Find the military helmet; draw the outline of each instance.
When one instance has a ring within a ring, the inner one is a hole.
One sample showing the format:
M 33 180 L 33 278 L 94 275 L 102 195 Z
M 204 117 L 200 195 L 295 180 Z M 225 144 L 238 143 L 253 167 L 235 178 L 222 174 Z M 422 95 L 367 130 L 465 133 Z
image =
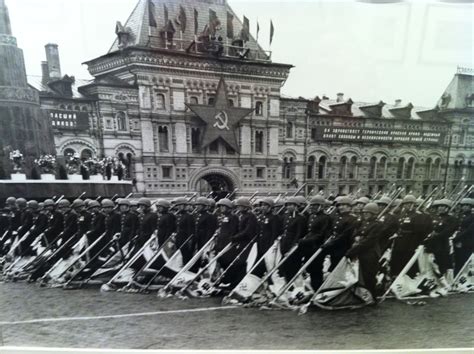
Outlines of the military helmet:
M 84 200 L 84 204 L 87 208 L 89 204 L 92 200 L 88 198 Z
M 379 212 L 379 208 L 377 204 L 375 203 L 368 203 L 363 207 L 362 212 L 366 212 L 374 214 L 377 214 Z
M 312 197 L 310 201 L 310 205 L 325 205 L 327 203 L 325 198 L 319 195 Z
M 63 199 L 58 202 L 58 208 L 65 208 L 70 207 L 71 204 L 67 199 Z
M 99 202 L 95 200 L 91 200 L 88 204 L 88 208 L 100 207 L 100 203 Z
M 415 203 L 417 204 L 415 205 L 421 205 L 424 201 L 424 200 L 421 196 L 417 198 Z
M 33 209 L 33 210 L 37 210 L 39 207 L 39 203 L 35 200 L 31 200 L 27 202 L 27 207 Z
M 352 204 L 352 200 L 351 198 L 346 196 L 344 196 L 336 198 L 335 203 L 336 201 L 336 205 L 350 205 Z
M 225 206 L 229 208 L 233 208 L 233 204 L 232 201 L 226 198 L 222 198 L 224 199 L 220 199 L 216 204 L 216 206 L 221 206 L 221 205 Z
M 9 205 L 14 204 L 15 204 L 16 200 L 16 198 L 14 197 L 8 197 L 6 200 L 6 204 L 11 204 Z
M 85 202 L 84 201 L 80 199 L 75 199 L 77 200 L 74 200 L 72 204 L 72 208 L 76 208 L 80 207 L 85 206 Z
M 383 196 L 381 198 L 375 201 L 378 204 L 383 204 L 387 205 L 391 203 L 391 199 L 389 197 Z
M 44 202 L 40 202 L 39 204 L 38 202 L 38 209 L 41 210 L 44 208 Z
M 253 200 L 251 204 L 253 205 L 251 206 L 259 206 L 260 204 L 263 200 L 262 198 L 257 198 L 253 199 Z
M 452 201 L 446 198 L 442 199 L 433 201 L 433 206 L 441 206 L 452 207 L 453 203 Z
M 472 198 L 465 198 L 461 199 L 461 200 L 459 204 L 462 205 L 469 205 L 474 206 L 474 199 Z
M 198 197 L 194 203 L 196 205 L 198 205 L 209 206 L 209 202 L 207 198 L 205 197 Z
M 363 204 L 366 204 L 370 202 L 369 198 L 365 197 L 361 197 L 355 200 L 356 205 L 357 204 L 359 203 Z
M 138 201 L 136 200 L 131 200 L 130 202 L 130 206 L 133 207 L 138 207 Z
M 138 204 L 139 206 L 142 205 L 147 207 L 151 207 L 151 201 L 147 198 L 141 198 L 138 200 Z
M 298 201 L 296 197 L 290 197 L 285 200 L 285 205 L 289 204 L 293 204 L 298 205 Z
M 20 207 L 25 207 L 27 206 L 27 202 L 25 198 L 20 198 L 16 199 L 16 204 Z
M 207 198 L 208 202 L 208 204 L 210 207 L 214 207 L 216 205 L 216 201 L 212 198 Z
M 44 207 L 55 206 L 55 204 L 53 200 L 51 199 L 46 199 L 44 202 Z
M 117 203 L 120 207 L 122 205 L 129 206 L 130 208 L 131 204 L 129 199 L 128 199 L 123 198 L 119 199 Z
M 416 203 L 416 199 L 413 195 L 409 194 L 405 196 L 402 200 L 402 204 L 409 203 Z
M 112 209 L 115 205 L 113 201 L 109 199 L 104 199 L 101 201 L 101 205 L 103 208 L 107 208 L 112 207 Z
M 305 197 L 301 196 L 296 196 L 295 198 L 297 201 L 298 205 L 306 205 L 307 203 L 307 201 Z
M 271 208 L 274 207 L 274 203 L 275 204 L 273 200 L 274 199 L 268 198 L 263 198 L 261 201 L 261 203 L 269 205 Z
M 251 206 L 249 198 L 244 197 L 240 197 L 235 201 L 235 205 L 238 206 L 240 206 L 250 208 Z
M 279 198 L 279 199 L 274 201 L 274 207 L 282 207 L 285 203 L 285 202 L 284 198 Z
M 188 200 L 184 197 L 180 197 L 175 199 L 174 200 L 174 205 L 179 205 L 188 204 Z
M 168 200 L 164 199 L 160 198 L 162 199 L 158 199 L 155 203 L 156 206 L 159 206 L 165 208 L 169 208 L 171 207 L 171 203 Z

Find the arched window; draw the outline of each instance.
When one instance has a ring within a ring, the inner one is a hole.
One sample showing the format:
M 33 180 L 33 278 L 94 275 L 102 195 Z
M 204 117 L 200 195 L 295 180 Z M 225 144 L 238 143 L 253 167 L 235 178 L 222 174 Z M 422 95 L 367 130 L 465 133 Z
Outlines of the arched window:
M 82 109 L 80 109 L 84 112 L 88 111 L 88 107 L 86 106 L 82 106 Z
M 310 156 L 308 159 L 307 170 L 307 179 L 312 179 L 314 178 L 315 162 L 315 158 L 314 156 Z
M 117 126 L 118 131 L 127 131 L 126 118 L 126 114 L 123 112 L 121 111 L 116 114 Z
M 326 156 L 321 156 L 318 162 L 318 179 L 322 179 L 326 178 L 326 166 L 327 160 Z
M 75 156 L 73 155 L 77 152 L 75 150 L 71 148 L 68 148 L 64 150 L 64 157 L 70 157 Z
M 457 158 L 459 159 L 455 160 L 454 167 L 454 179 L 457 180 L 461 179 L 463 173 L 464 163 L 464 159 L 462 158 Z
M 370 160 L 369 175 L 369 179 L 375 179 L 377 175 L 377 159 L 374 155 Z
M 230 107 L 234 107 L 234 100 L 232 99 L 228 99 L 228 103 Z
M 292 179 L 294 174 L 293 171 L 293 158 L 291 157 L 286 157 L 284 158 L 283 167 L 283 179 Z
M 441 171 L 441 159 L 439 158 L 437 158 L 434 163 L 431 170 L 431 178 L 432 180 L 436 180 L 440 179 Z
M 354 155 L 350 160 L 347 171 L 348 171 L 348 178 L 351 179 L 356 179 L 357 177 L 357 159 Z
M 405 167 L 405 169 L 404 178 L 407 180 L 413 179 L 414 174 L 415 162 L 413 157 L 410 157 Z
M 472 182 L 474 179 L 474 165 L 473 161 L 469 161 L 468 164 L 468 170 L 467 179 Z
M 291 122 L 287 122 L 286 127 L 286 138 L 292 138 L 293 136 L 293 123 Z
M 426 160 L 425 167 L 425 179 L 432 179 L 432 160 L 433 159 L 429 158 Z
M 82 160 L 86 160 L 91 159 L 93 155 L 91 150 L 89 149 L 83 149 L 81 152 L 81 158 Z
M 168 132 L 168 127 L 166 126 L 159 126 L 158 129 L 159 150 L 161 152 L 169 152 Z
M 377 167 L 376 176 L 377 179 L 385 179 L 386 170 L 387 166 L 387 158 L 384 156 L 383 156 L 378 163 Z
M 192 151 L 196 153 L 197 152 L 199 151 L 200 136 L 200 128 L 191 128 L 191 139 Z
M 74 108 L 75 111 L 80 111 L 80 106 L 77 106 L 77 104 Z
M 208 105 L 214 105 L 215 101 L 215 98 L 213 97 L 209 97 L 208 100 Z
M 341 157 L 339 169 L 339 179 L 346 179 L 347 163 L 347 158 L 348 157 L 345 156 Z
M 256 131 L 255 134 L 255 152 L 258 153 L 263 153 L 264 142 L 263 135 L 263 131 Z
M 402 179 L 404 175 L 405 161 L 406 160 L 402 157 L 398 160 L 397 173 L 397 179 Z
M 256 116 L 263 116 L 263 102 L 261 101 L 257 101 L 255 106 L 256 108 L 255 107 L 255 112 Z
M 166 108 L 165 103 L 165 95 L 160 93 L 156 95 L 156 109 L 164 110 Z
M 64 104 L 60 104 L 62 105 L 59 105 L 59 109 L 64 110 L 66 110 L 66 106 Z
M 190 99 L 190 104 L 198 104 L 199 102 L 197 97 L 193 96 L 191 96 Z

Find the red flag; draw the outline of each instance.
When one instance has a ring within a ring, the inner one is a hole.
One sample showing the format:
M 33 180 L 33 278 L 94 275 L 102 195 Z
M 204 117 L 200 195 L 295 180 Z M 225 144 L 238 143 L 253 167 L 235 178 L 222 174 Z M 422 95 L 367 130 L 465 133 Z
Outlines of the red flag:
M 274 28 L 272 20 L 271 19 L 270 26 L 270 44 L 271 46 L 274 34 Z

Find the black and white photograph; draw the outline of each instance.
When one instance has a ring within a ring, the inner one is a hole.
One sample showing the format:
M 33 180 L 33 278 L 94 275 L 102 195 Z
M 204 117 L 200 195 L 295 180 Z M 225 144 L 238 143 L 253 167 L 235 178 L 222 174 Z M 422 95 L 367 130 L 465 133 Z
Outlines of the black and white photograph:
M 414 353 L 472 353 L 474 345 L 474 1 L 455 0 L 0 0 L 0 353 L 152 353 L 209 352 Z

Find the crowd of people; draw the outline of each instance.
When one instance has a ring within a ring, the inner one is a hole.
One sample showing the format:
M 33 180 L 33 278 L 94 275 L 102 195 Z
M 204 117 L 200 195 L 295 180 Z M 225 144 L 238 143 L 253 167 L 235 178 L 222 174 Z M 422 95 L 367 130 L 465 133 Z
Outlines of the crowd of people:
M 357 284 L 365 289 L 376 304 L 384 295 L 392 282 L 402 273 L 414 278 L 420 270 L 415 266 L 405 269 L 420 245 L 431 257 L 437 285 L 429 290 L 430 296 L 446 296 L 450 288 L 450 282 L 468 263 L 473 251 L 474 219 L 473 213 L 474 201 L 465 190 L 449 199 L 429 197 L 422 199 L 409 194 L 399 199 L 400 190 L 377 198 L 339 196 L 330 201 L 319 195 L 307 197 L 298 196 L 270 198 L 240 197 L 233 201 L 227 197 L 220 200 L 199 196 L 152 200 L 148 198 L 130 199 L 47 199 L 42 202 L 11 197 L 7 198 L 0 216 L 0 255 L 4 281 L 26 281 L 72 289 L 91 283 L 103 284 L 101 290 L 158 291 L 196 296 L 219 294 L 245 302 L 264 297 L 266 302 L 277 299 L 299 304 L 310 301 L 342 261 L 359 264 Z

